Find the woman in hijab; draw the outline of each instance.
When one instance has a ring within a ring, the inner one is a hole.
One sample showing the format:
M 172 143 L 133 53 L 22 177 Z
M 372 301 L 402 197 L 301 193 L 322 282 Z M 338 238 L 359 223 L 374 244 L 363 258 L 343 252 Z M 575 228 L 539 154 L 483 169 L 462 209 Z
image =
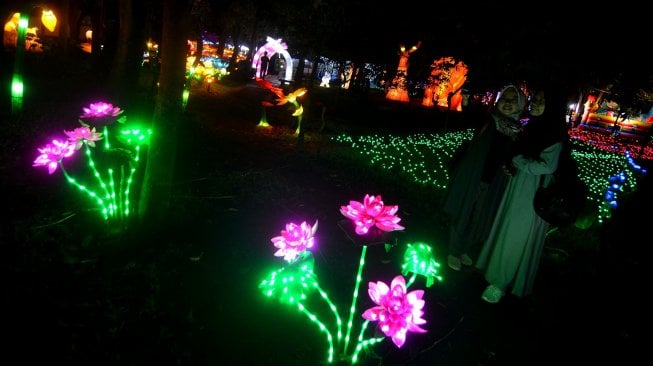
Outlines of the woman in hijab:
M 513 145 L 520 130 L 520 117 L 525 107 L 525 96 L 515 85 L 508 85 L 501 90 L 494 107 L 454 165 L 450 167 L 451 175 L 442 203 L 442 207 L 450 222 L 448 266 L 454 270 L 459 271 L 462 265 L 471 266 L 473 261 L 468 254 L 474 245 L 480 245 L 486 238 L 507 181 L 507 176 L 502 173 L 502 166 L 513 149 Z
M 542 89 L 534 93 L 529 106 L 529 117 L 517 144 L 512 158 L 506 163 L 505 170 L 509 180 L 495 216 L 490 232 L 481 250 L 476 267 L 484 271 L 485 277 L 489 284 L 482 295 L 482 299 L 490 303 L 498 303 L 509 287 L 515 296 L 525 296 L 531 293 L 546 235 L 549 225 L 536 214 L 533 207 L 534 196 L 541 183 L 548 184 L 559 165 L 560 156 L 564 149 L 569 149 L 568 138 L 565 121 L 566 102 L 551 91 Z

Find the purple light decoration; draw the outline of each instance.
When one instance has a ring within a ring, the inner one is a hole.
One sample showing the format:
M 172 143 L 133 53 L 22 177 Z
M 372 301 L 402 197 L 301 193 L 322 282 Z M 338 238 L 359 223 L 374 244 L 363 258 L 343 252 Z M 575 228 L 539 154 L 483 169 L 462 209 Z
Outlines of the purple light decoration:
M 97 132 L 94 126 L 92 129 L 87 126 L 76 128 L 72 131 L 63 131 L 69 137 L 68 140 L 76 144 L 75 149 L 78 150 L 82 147 L 85 141 L 90 147 L 95 147 L 95 141 L 102 139 L 102 134 Z
M 287 50 L 288 48 L 287 44 L 280 39 L 274 39 L 268 36 L 266 39 L 266 44 L 260 47 L 254 55 L 252 61 L 252 68 L 256 69 L 255 75 L 260 75 L 260 66 L 259 61 L 264 52 L 268 52 L 268 57 L 272 58 L 273 54 L 279 53 L 283 56 L 286 63 L 285 79 L 288 81 L 292 80 L 292 75 L 293 67 L 292 58 Z
M 81 115 L 80 118 L 91 118 L 112 117 L 116 117 L 123 112 L 119 107 L 114 107 L 112 104 L 104 102 L 95 102 L 97 103 L 92 103 L 87 107 L 83 107 L 84 114 Z
M 367 320 L 372 321 L 378 321 L 380 329 L 386 336 L 391 337 L 394 344 L 399 348 L 405 343 L 407 331 L 422 333 L 428 332 L 419 326 L 427 322 L 422 318 L 425 302 L 422 298 L 424 294 L 424 290 L 415 290 L 407 293 L 407 289 L 404 277 L 399 275 L 394 278 L 389 286 L 381 281 L 373 282 L 369 282 L 368 293 L 373 302 L 378 305 L 368 309 L 363 313 L 362 317 Z
M 120 132 L 117 138 L 122 139 L 123 147 L 115 149 L 110 148 L 108 131 L 111 123 L 116 121 L 123 123 L 127 120 L 125 116 L 119 117 L 123 112 L 120 108 L 104 102 L 96 102 L 83 109 L 83 113 L 79 118 L 87 118 L 86 122 L 79 119 L 82 126 L 69 130 L 64 130 L 67 140 L 55 139 L 44 147 L 38 149 L 39 154 L 32 164 L 36 167 L 46 166 L 50 175 L 60 168 L 67 182 L 74 186 L 99 205 L 102 214 L 105 220 L 111 219 L 115 223 L 124 224 L 131 211 L 130 195 L 133 179 L 138 165 L 141 146 L 146 143 L 151 132 L 133 128 Z M 88 182 L 82 184 L 65 170 L 63 159 L 70 156 L 77 151 L 81 151 L 83 146 L 88 147 L 84 152 L 88 161 L 88 167 L 97 182 L 97 186 L 90 187 Z M 120 156 L 120 159 L 101 159 L 98 167 L 92 156 L 92 150 L 100 140 L 104 140 L 104 148 L 96 151 L 102 156 Z M 92 127 L 85 122 L 102 125 L 104 132 L 100 133 L 96 131 L 96 127 Z M 106 167 L 105 173 L 100 171 Z
M 405 229 L 397 223 L 402 220 L 395 215 L 398 210 L 398 205 L 388 206 L 386 207 L 380 195 L 376 196 L 366 194 L 363 203 L 351 200 L 348 206 L 341 206 L 340 212 L 355 224 L 355 230 L 356 234 L 363 236 L 369 233 L 371 227 L 375 227 L 380 230 L 386 232 Z M 367 245 L 363 245 L 362 247 L 351 306 L 348 320 L 344 346 L 344 353 L 346 353 L 350 338 L 353 322 L 353 318 L 358 296 L 359 289 L 362 278 L 362 270 L 365 263 L 365 258 L 367 249 Z
M 347 323 L 347 329 L 343 337 L 341 316 L 337 308 L 328 295 L 320 286 L 313 268 L 315 259 L 310 251 L 315 245 L 315 236 L 318 225 L 317 219 L 312 226 L 305 221 L 298 225 L 291 222 L 286 224 L 280 235 L 273 237 L 271 241 L 277 249 L 275 256 L 284 258 L 288 263 L 273 272 L 258 285 L 267 297 L 276 297 L 282 302 L 292 305 L 311 320 L 327 338 L 328 348 L 326 363 L 331 364 L 336 360 L 356 364 L 362 351 L 367 348 L 382 341 L 389 336 L 397 347 L 403 347 L 408 332 L 424 333 L 428 331 L 420 327 L 427 322 L 422 318 L 425 300 L 423 300 L 424 290 L 407 291 L 406 281 L 402 275 L 396 275 L 389 286 L 382 282 L 369 282 L 368 294 L 376 306 L 371 307 L 361 314 L 357 312 L 356 307 L 368 245 L 363 244 Z M 362 202 L 352 201 L 346 206 L 341 206 L 341 213 L 354 222 L 360 222 L 357 239 L 364 239 L 371 235 L 405 229 L 397 223 L 401 220 L 396 215 L 399 206 L 385 206 L 381 197 L 367 194 Z M 433 260 L 430 248 L 423 243 L 409 253 L 410 263 L 402 266 L 405 272 L 414 272 L 410 284 L 418 274 L 435 277 L 437 263 Z M 316 291 L 325 302 L 335 317 L 335 323 L 324 322 L 317 317 L 319 313 L 308 309 L 315 304 L 307 297 Z M 359 314 L 364 320 L 360 326 L 358 338 L 352 338 L 356 344 L 352 353 L 348 353 L 348 347 L 353 326 L 354 314 Z M 384 336 L 365 337 L 365 333 L 370 321 L 376 321 Z M 430 259 L 428 270 L 424 261 Z M 353 227 L 346 232 L 354 232 Z
M 307 250 L 312 248 L 315 244 L 315 240 L 314 236 L 318 227 L 318 222 L 317 219 L 315 223 L 312 227 L 305 221 L 298 225 L 294 223 L 286 223 L 285 230 L 281 230 L 281 235 L 272 238 L 271 241 L 278 250 L 273 254 L 276 256 L 283 256 L 287 262 L 293 262 Z
M 355 223 L 355 230 L 357 234 L 362 235 L 367 234 L 370 228 L 374 226 L 381 230 L 386 232 L 405 229 L 404 227 L 398 224 L 401 220 L 396 214 L 399 205 L 385 206 L 383 201 L 381 195 L 375 196 L 366 194 L 363 203 L 351 200 L 348 206 L 341 206 L 340 212 Z
M 33 166 L 48 166 L 48 174 L 53 174 L 57 168 L 60 161 L 64 158 L 70 157 L 75 151 L 75 145 L 70 143 L 69 141 L 60 141 L 55 139 L 50 143 L 43 147 L 38 149 L 40 155 L 34 160 Z

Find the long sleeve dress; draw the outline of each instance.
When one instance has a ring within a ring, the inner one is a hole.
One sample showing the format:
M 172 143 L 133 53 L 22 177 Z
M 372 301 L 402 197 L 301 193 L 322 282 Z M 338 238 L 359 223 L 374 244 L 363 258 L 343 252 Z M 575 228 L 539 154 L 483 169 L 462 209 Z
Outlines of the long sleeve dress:
M 513 124 L 517 123 L 497 116 L 491 116 L 472 140 L 459 162 L 453 167 L 450 181 L 442 201 L 442 208 L 449 218 L 449 254 L 456 256 L 466 254 L 476 245 L 480 245 L 486 237 L 492 224 L 492 219 L 497 208 L 508 178 L 501 172 L 501 166 L 507 159 L 514 143 L 514 136 L 518 130 L 505 128 L 506 124 Z
M 533 207 L 533 200 L 540 183 L 540 176 L 545 174 L 544 185 L 548 185 L 552 178 L 552 174 L 556 171 L 563 146 L 563 142 L 557 142 L 545 148 L 540 154 L 539 158 L 529 158 L 523 155 L 517 155 L 512 160 L 513 164 L 517 169 L 514 175 L 510 177 L 488 237 L 485 241 L 476 264 L 477 269 L 484 270 L 486 281 L 504 290 L 511 288 L 512 293 L 517 296 L 525 296 L 531 294 L 545 240 L 545 235 L 549 225 L 536 214 Z

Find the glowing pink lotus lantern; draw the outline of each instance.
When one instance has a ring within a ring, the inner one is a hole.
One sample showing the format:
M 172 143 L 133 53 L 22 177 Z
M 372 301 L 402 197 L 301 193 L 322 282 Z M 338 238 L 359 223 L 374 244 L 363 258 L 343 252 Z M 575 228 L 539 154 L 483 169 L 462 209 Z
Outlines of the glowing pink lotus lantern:
M 398 205 L 389 206 L 385 206 L 383 201 L 381 195 L 373 196 L 366 194 L 363 203 L 351 200 L 348 206 L 341 206 L 340 212 L 346 217 L 353 221 L 355 225 L 355 230 L 358 235 L 364 235 L 368 233 L 371 227 L 375 227 L 385 232 L 401 230 L 405 228 L 397 223 L 402 220 L 395 214 L 398 210 Z
M 425 302 L 422 298 L 425 291 L 417 290 L 408 293 L 404 277 L 398 274 L 392 281 L 389 287 L 383 281 L 373 282 L 369 282 L 368 294 L 372 300 L 377 306 L 367 309 L 362 316 L 365 319 L 372 321 L 378 321 L 380 329 L 386 336 L 391 337 L 393 342 L 397 347 L 401 347 L 405 343 L 407 331 L 414 332 L 423 333 L 428 332 L 419 326 L 427 322 L 422 318 Z
M 53 174 L 62 159 L 71 156 L 75 151 L 75 146 L 68 141 L 64 141 L 52 140 L 52 142 L 41 148 L 37 148 L 40 154 L 34 161 L 33 166 L 48 166 L 48 174 Z
M 404 257 L 409 263 L 402 266 L 405 273 L 414 272 L 408 284 L 402 275 L 396 275 L 389 286 L 382 282 L 369 282 L 368 294 L 376 305 L 368 309 L 362 314 L 357 312 L 357 306 L 359 290 L 363 277 L 363 270 L 368 245 L 363 242 L 350 306 L 348 320 L 344 322 L 336 304 L 332 302 L 327 292 L 321 287 L 314 269 L 315 262 L 312 253 L 308 250 L 315 246 L 315 236 L 318 224 L 317 219 L 313 227 L 304 221 L 299 225 L 289 222 L 279 236 L 271 239 L 277 249 L 274 255 L 285 259 L 288 263 L 271 273 L 259 284 L 259 288 L 267 297 L 279 299 L 283 303 L 288 304 L 307 317 L 320 331 L 326 337 L 327 347 L 327 358 L 326 363 L 331 364 L 337 360 L 353 365 L 357 363 L 362 352 L 390 336 L 397 347 L 403 347 L 408 332 L 426 333 L 420 326 L 427 322 L 422 318 L 424 305 L 424 290 L 406 291 L 418 275 L 436 277 L 436 268 L 424 268 L 424 259 L 433 259 L 430 247 L 422 243 Z M 350 224 L 348 230 L 354 232 L 355 225 L 357 235 L 353 241 L 359 243 L 378 233 L 385 233 L 405 229 L 399 223 L 400 219 L 396 215 L 399 206 L 385 206 L 381 197 L 367 194 L 362 202 L 352 201 L 346 206 L 341 206 L 341 213 L 349 219 L 341 220 Z M 315 311 L 316 302 L 308 298 L 316 293 L 325 302 L 334 319 L 325 322 L 321 311 Z M 379 328 L 386 336 L 373 335 L 365 336 L 368 323 L 378 321 Z M 363 318 L 362 323 L 355 325 L 354 320 Z M 351 336 L 355 327 L 358 331 L 358 336 Z M 433 260 L 429 265 L 438 266 Z M 350 342 L 354 343 L 353 348 L 349 348 Z
M 104 102 L 95 102 L 97 103 L 92 103 L 87 107 L 82 108 L 84 113 L 79 117 L 86 120 L 89 119 L 99 122 L 110 123 L 124 111 L 118 107 L 114 107 L 112 104 Z M 124 117 L 117 120 L 118 122 L 123 123 L 124 121 Z
M 312 227 L 304 221 L 299 226 L 294 223 L 287 223 L 285 230 L 281 230 L 281 235 L 273 238 L 271 240 L 278 249 L 274 256 L 283 256 L 286 261 L 291 262 L 298 258 L 297 257 L 302 255 L 307 249 L 311 249 L 315 245 L 315 240 L 314 236 L 318 227 L 318 222 L 317 219 L 315 223 Z
M 56 169 L 60 167 L 66 181 L 99 206 L 101 214 L 105 220 L 115 223 L 120 230 L 127 227 L 128 221 L 133 205 L 130 194 L 133 190 L 132 184 L 139 165 L 141 147 L 146 143 L 151 132 L 134 127 L 125 129 L 120 126 L 107 124 L 113 122 L 124 111 L 108 103 L 100 102 L 91 104 L 83 109 L 83 113 L 79 118 L 85 118 L 95 124 L 102 123 L 103 133 L 97 132 L 96 127 L 92 127 L 80 119 L 81 126 L 70 130 L 63 130 L 68 140 L 54 139 L 50 144 L 38 149 L 40 154 L 34 161 L 33 166 L 47 166 L 49 174 L 53 174 Z M 72 173 L 81 173 L 79 177 L 70 174 L 64 166 L 63 158 L 69 157 L 76 151 L 81 151 L 83 147 L 88 169 L 87 175 L 81 170 L 76 170 Z M 117 147 L 111 147 L 109 130 L 118 134 L 112 139 L 119 143 Z M 98 155 L 103 158 L 96 162 L 93 155 Z M 103 140 L 102 146 L 96 148 L 97 142 Z M 119 122 L 123 123 L 127 117 L 120 117 Z
M 87 126 L 76 128 L 72 131 L 63 131 L 69 137 L 68 140 L 76 144 L 75 149 L 78 150 L 82 147 L 85 141 L 90 147 L 95 147 L 95 141 L 102 139 L 101 133 L 97 133 L 94 126 L 92 129 Z

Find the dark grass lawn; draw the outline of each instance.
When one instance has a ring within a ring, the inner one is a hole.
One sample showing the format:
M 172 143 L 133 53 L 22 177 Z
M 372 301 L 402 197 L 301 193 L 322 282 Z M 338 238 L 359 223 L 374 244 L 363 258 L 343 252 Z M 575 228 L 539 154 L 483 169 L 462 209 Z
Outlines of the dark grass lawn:
M 40 140 L 74 124 L 88 94 L 62 91 L 75 89 L 66 80 L 50 81 L 55 88 L 53 95 L 43 87 L 26 101 L 27 113 L 21 118 L 2 117 L 2 182 L 5 212 L 2 228 L 1 293 L 4 364 L 28 364 L 45 361 L 73 364 L 168 365 L 320 365 L 326 360 L 326 337 L 303 314 L 262 294 L 257 285 L 272 270 L 282 264 L 270 241 L 288 222 L 319 221 L 315 269 L 321 284 L 347 318 L 361 248 L 340 228 L 340 206 L 369 194 L 381 194 L 387 204 L 398 204 L 405 231 L 392 235 L 398 245 L 387 254 L 382 246 L 370 246 L 358 306 L 359 311 L 371 306 L 366 293 L 368 280 L 389 282 L 399 271 L 405 243 L 425 242 L 433 245 L 445 281 L 426 289 L 426 334 L 409 333 L 407 345 L 397 350 L 388 338 L 361 355 L 363 365 L 512 365 L 557 364 L 567 360 L 586 364 L 618 356 L 623 361 L 638 357 L 643 333 L 643 277 L 640 234 L 647 228 L 647 216 L 633 213 L 647 208 L 648 193 L 630 197 L 609 223 L 584 230 L 573 227 L 553 232 L 544 254 L 534 295 L 523 300 L 508 296 L 498 305 L 485 304 L 479 297 L 485 285 L 482 275 L 470 269 L 453 273 L 445 265 L 446 222 L 437 208 L 438 192 L 374 170 L 347 148 L 333 143 L 329 137 L 338 133 L 436 131 L 445 127 L 443 114 L 379 102 L 378 96 L 319 90 L 307 99 L 306 140 L 300 151 L 294 134 L 294 120 L 283 106 L 267 110 L 272 129 L 256 128 L 261 114 L 260 101 L 267 93 L 255 85 L 214 85 L 213 90 L 195 89 L 180 127 L 171 216 L 163 226 L 145 229 L 134 225 L 124 232 L 112 233 L 98 221 L 100 214 L 57 176 L 31 166 Z M 413 286 L 424 288 L 423 279 Z

